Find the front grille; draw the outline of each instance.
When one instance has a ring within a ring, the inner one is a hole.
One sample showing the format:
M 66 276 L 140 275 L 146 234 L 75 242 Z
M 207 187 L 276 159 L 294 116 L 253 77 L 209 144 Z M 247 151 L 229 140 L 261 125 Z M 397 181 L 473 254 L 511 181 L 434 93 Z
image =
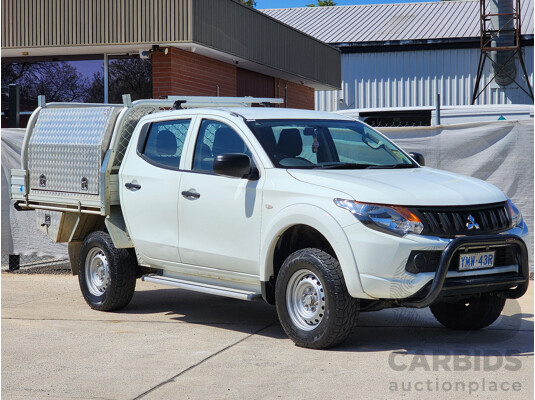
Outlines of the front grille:
M 410 254 L 405 269 L 406 271 L 413 274 L 417 274 L 423 272 L 436 272 L 440 263 L 442 252 L 434 250 L 430 251 L 422 250 L 413 250 Z M 475 248 L 471 248 L 469 252 L 495 251 L 495 260 L 494 267 L 501 267 L 519 264 L 517 251 L 516 247 L 509 245 L 502 246 Z M 458 271 L 460 255 L 463 250 L 459 250 L 454 253 L 449 267 L 449 271 Z
M 492 234 L 502 232 L 511 228 L 511 222 L 506 204 L 505 202 L 496 204 L 461 207 L 422 207 L 411 209 L 422 221 L 424 228 L 422 235 L 426 235 L 450 238 L 460 235 L 475 235 Z

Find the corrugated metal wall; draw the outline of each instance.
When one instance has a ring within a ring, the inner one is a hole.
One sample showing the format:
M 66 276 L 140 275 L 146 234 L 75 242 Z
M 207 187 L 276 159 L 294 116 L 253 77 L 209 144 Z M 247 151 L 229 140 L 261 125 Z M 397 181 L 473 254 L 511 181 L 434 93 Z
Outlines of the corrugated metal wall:
M 2 47 L 17 48 L 51 46 L 116 44 L 123 43 L 145 43 L 187 41 L 191 39 L 191 0 L 2 0 Z
M 194 10 L 194 22 L 193 41 L 234 54 L 267 66 L 278 68 L 296 75 L 301 76 L 336 87 L 340 86 L 340 54 L 338 50 L 276 21 L 257 11 L 252 12 L 246 7 L 235 2 L 216 0 L 194 0 L 193 4 Z
M 367 108 L 435 106 L 437 89 L 441 96 L 442 106 L 470 105 L 476 79 L 480 50 L 475 49 L 456 49 L 342 54 L 342 91 L 316 91 L 316 109 L 324 111 L 333 111 L 351 108 Z M 486 88 L 475 104 L 533 104 L 530 98 L 513 83 L 504 89 L 493 82 Z M 534 57 L 533 46 L 523 48 L 524 61 L 533 86 Z M 480 91 L 488 82 L 492 76 L 488 59 L 485 65 L 485 74 L 480 85 Z M 519 62 L 517 61 L 517 80 L 523 82 L 523 75 Z

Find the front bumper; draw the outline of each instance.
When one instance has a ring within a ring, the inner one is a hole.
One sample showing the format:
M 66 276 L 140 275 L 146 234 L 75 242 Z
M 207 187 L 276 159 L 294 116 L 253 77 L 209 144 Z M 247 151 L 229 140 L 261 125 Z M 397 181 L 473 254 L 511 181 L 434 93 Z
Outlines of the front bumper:
M 454 296 L 493 291 L 503 292 L 507 298 L 519 298 L 527 291 L 529 283 L 529 264 L 528 251 L 524 242 L 518 235 L 495 235 L 472 237 L 462 237 L 452 240 L 443 251 L 439 265 L 432 281 L 414 296 L 401 302 L 401 306 L 408 307 L 422 308 L 431 305 L 441 297 Z M 446 279 L 454 254 L 459 251 L 486 246 L 490 247 L 505 244 L 517 248 L 517 257 L 518 273 L 480 275 L 450 278 Z
M 503 257 L 496 267 L 482 270 L 459 271 L 456 266 L 460 260 L 456 256 L 462 249 L 461 243 L 469 247 L 470 241 L 475 242 L 474 248 L 481 249 L 482 244 L 477 242 L 491 239 L 501 248 L 514 248 L 514 253 L 529 253 L 525 250 L 528 237 L 528 229 L 524 223 L 503 233 L 484 236 L 464 236 L 456 239 L 452 239 L 418 235 L 395 236 L 369 229 L 361 224 L 355 223 L 344 228 L 354 256 L 363 291 L 368 295 L 370 299 L 404 301 L 411 302 L 422 299 L 429 291 L 433 282 L 437 276 L 438 267 L 446 249 L 452 249 L 453 261 L 449 263 L 443 288 L 443 294 L 468 292 L 465 286 L 473 288 L 479 293 L 486 291 L 486 287 L 498 290 L 507 290 L 524 280 L 524 276 L 529 275 L 529 262 L 527 254 L 518 260 L 515 256 Z M 416 271 L 408 267 L 412 252 L 422 252 L 435 255 L 433 267 Z M 505 240 L 513 235 L 517 241 L 509 246 L 504 246 Z M 359 297 L 358 293 L 352 293 L 351 285 L 347 285 L 351 296 Z

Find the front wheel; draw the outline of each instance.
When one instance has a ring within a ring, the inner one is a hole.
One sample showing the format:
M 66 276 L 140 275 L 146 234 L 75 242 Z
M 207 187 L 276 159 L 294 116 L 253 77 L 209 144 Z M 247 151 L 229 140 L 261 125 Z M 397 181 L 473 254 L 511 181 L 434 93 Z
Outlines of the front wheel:
M 80 252 L 78 278 L 81 290 L 85 300 L 91 308 L 102 311 L 114 311 L 125 307 L 130 301 L 134 293 L 136 281 L 136 264 L 135 256 L 126 249 L 116 249 L 109 235 L 105 232 L 97 231 L 88 235 L 83 244 Z
M 430 310 L 438 321 L 447 328 L 459 330 L 476 330 L 484 328 L 492 324 L 500 315 L 504 307 L 506 299 L 502 294 L 496 293 L 482 293 L 484 294 L 475 295 L 467 299 L 437 303 L 430 306 Z
M 348 337 L 355 325 L 358 312 L 358 300 L 348 294 L 340 266 L 337 260 L 330 255 L 319 249 L 308 248 L 294 252 L 284 262 L 277 278 L 275 293 L 277 310 L 281 324 L 287 334 L 298 346 L 317 349 L 322 349 L 334 346 L 342 342 Z

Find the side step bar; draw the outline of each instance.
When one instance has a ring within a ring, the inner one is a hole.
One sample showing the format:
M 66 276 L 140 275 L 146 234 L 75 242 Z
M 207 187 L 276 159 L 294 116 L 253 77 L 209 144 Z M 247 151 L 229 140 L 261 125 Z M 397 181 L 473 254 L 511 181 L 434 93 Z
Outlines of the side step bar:
M 205 293 L 249 301 L 257 301 L 262 300 L 262 295 L 258 293 L 223 287 L 199 283 L 191 282 L 169 277 L 167 277 L 155 274 L 151 274 L 147 275 L 143 275 L 141 279 L 143 281 L 156 283 L 193 291 Z

